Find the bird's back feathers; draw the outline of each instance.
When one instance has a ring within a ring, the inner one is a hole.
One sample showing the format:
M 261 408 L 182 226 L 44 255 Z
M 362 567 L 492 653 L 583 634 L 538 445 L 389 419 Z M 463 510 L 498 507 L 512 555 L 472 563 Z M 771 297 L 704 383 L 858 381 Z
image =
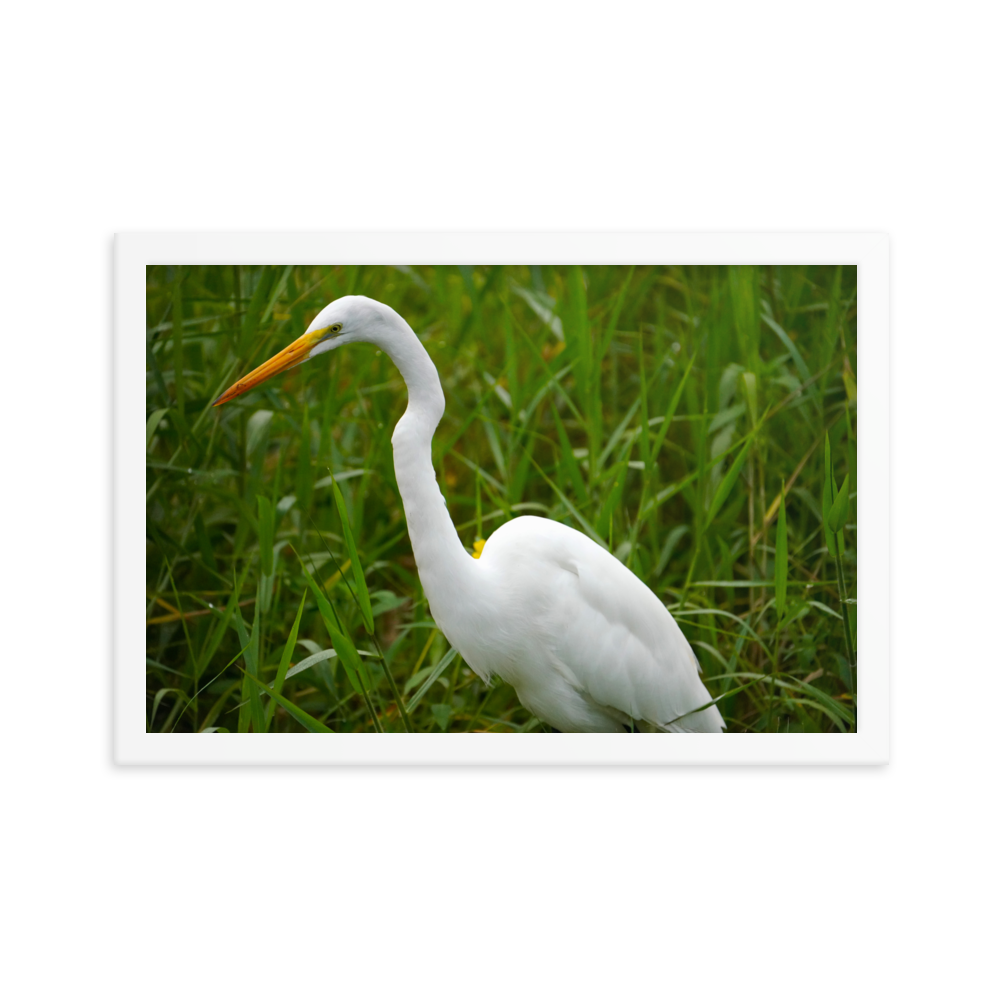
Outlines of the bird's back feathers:
M 495 655 L 481 664 L 513 684 L 525 706 L 562 731 L 621 731 L 629 719 L 643 722 L 653 729 L 684 732 L 721 732 L 725 725 L 715 705 L 697 711 L 713 700 L 699 677 L 698 661 L 676 622 L 654 593 L 610 553 L 578 531 L 551 520 L 526 516 L 509 521 L 488 539 L 479 562 L 487 591 L 492 591 L 499 620 L 525 623 L 515 634 L 493 637 Z

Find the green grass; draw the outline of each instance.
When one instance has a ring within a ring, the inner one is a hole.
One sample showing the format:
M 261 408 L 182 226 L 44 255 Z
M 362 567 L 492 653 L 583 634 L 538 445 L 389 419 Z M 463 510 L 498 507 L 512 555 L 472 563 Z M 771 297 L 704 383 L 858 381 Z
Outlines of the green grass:
M 856 271 L 855 267 L 154 267 L 147 268 L 147 728 L 151 731 L 526 731 L 544 729 L 502 682 L 488 690 L 434 628 L 416 571 L 392 469 L 391 432 L 405 405 L 405 387 L 388 358 L 369 345 L 351 345 L 292 370 L 217 410 L 210 403 L 222 390 L 300 334 L 321 307 L 342 294 L 362 293 L 392 304 L 419 334 L 439 369 L 448 405 L 433 449 L 439 482 L 467 548 L 519 513 L 540 514 L 568 524 L 603 542 L 665 601 L 691 642 L 731 731 L 830 732 L 854 728 L 856 617 Z

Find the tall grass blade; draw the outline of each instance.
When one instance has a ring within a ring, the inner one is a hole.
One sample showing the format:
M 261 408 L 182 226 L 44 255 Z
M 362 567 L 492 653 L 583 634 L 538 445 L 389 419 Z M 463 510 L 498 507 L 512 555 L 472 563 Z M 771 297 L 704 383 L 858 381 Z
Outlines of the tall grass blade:
M 613 551 L 611 532 L 613 525 L 613 514 L 621 506 L 626 484 L 628 472 L 628 464 L 631 453 L 631 444 L 622 459 L 614 468 L 612 479 L 612 487 L 608 494 L 595 527 L 596 532 L 601 536 L 608 538 L 608 547 Z
M 184 692 L 177 688 L 163 688 L 156 692 L 154 698 L 150 716 L 147 725 L 147 733 L 152 732 L 158 710 L 161 703 L 166 696 L 175 692 L 178 696 L 178 701 L 183 701 Z
M 808 381 L 813 377 L 798 348 L 783 328 L 769 316 L 762 314 L 762 321 L 775 332 L 791 356 L 802 383 Z
M 298 458 L 296 469 L 296 494 L 298 502 L 298 507 L 302 518 L 306 518 L 311 508 L 313 487 L 312 456 L 312 430 L 308 405 L 303 406 Z
M 573 452 L 565 427 L 556 407 L 552 406 L 551 410 L 560 446 L 561 469 L 564 481 L 568 481 L 571 485 L 578 501 L 584 504 L 589 499 L 587 490 L 576 458 Z
M 637 347 L 637 364 L 640 381 L 640 454 L 643 462 L 646 475 L 650 472 L 650 445 L 648 388 L 646 375 L 645 356 L 642 333 L 640 329 Z
M 784 495 L 786 490 L 782 482 L 775 545 L 775 607 L 778 620 L 783 618 L 786 601 L 789 563 L 786 512 Z
M 365 577 L 364 569 L 358 555 L 343 496 L 336 479 L 331 478 L 331 483 L 337 508 L 342 526 L 344 539 L 347 546 L 352 567 L 356 588 L 355 598 L 358 602 L 367 632 L 370 636 L 374 631 L 374 625 L 370 597 Z
M 242 326 L 236 350 L 237 355 L 246 360 L 248 367 L 251 356 L 251 345 L 254 341 L 273 280 L 274 268 L 265 266 L 261 270 L 255 289 L 243 318 Z
M 703 532 L 707 530 L 727 499 L 737 480 L 745 462 L 754 438 L 752 433 L 719 484 L 716 490 L 707 514 L 704 521 Z
M 758 384 L 756 375 L 752 372 L 747 371 L 741 374 L 741 378 L 749 412 L 752 426 L 756 426 L 758 421 Z
M 151 413 L 147 421 L 146 430 L 146 449 L 148 450 L 155 434 L 158 426 L 163 416 L 169 412 L 169 408 L 161 408 Z
M 251 722 L 256 732 L 265 732 L 263 709 L 259 690 L 251 681 L 256 679 L 258 670 L 257 618 L 256 613 L 250 636 L 248 637 L 241 613 L 236 613 L 234 621 L 241 645 L 245 648 L 244 659 L 246 666 L 243 693 L 244 702 L 240 709 L 238 731 L 242 733 L 248 732 Z
M 308 592 L 304 592 L 299 605 L 293 625 L 285 645 L 273 685 L 273 691 L 274 695 L 280 695 L 288 672 L 297 638 L 306 598 Z M 275 698 L 268 706 L 265 721 L 265 730 L 270 731 L 277 703 Z
M 245 672 L 245 676 L 255 692 L 259 702 L 261 690 L 267 694 L 285 709 L 310 732 L 319 733 L 332 733 L 333 731 L 284 696 L 278 693 L 255 676 Z
M 697 355 L 693 351 L 690 359 L 675 389 L 664 415 L 651 450 L 651 462 L 656 462 L 660 451 L 683 394 L 686 383 L 694 365 Z
M 273 546 L 275 519 L 274 508 L 269 498 L 258 494 L 258 532 L 261 567 L 262 574 L 258 586 L 258 599 L 261 612 L 265 613 L 270 610 L 274 579 L 274 557 Z
M 218 620 L 214 630 L 206 639 L 205 644 L 199 657 L 196 679 L 203 673 L 219 648 L 234 612 L 238 606 L 240 594 L 249 570 L 248 564 L 235 584 L 224 611 L 213 609 Z
M 633 264 L 629 269 L 628 273 L 618 292 L 609 318 L 608 323 L 597 354 L 597 361 L 598 365 L 604 359 L 612 342 L 617 325 L 635 269 Z
M 452 647 L 442 658 L 430 673 L 410 700 L 406 707 L 407 712 L 412 714 L 423 698 L 433 685 L 457 656 L 457 650 Z
M 829 525 L 830 514 L 834 501 L 835 482 L 833 477 L 831 451 L 829 433 L 825 436 L 824 457 L 824 477 L 822 489 L 822 524 L 827 550 L 832 555 L 836 556 L 836 546 L 835 537 Z
M 260 555 L 262 572 L 269 577 L 274 574 L 274 565 L 273 546 L 275 522 L 275 513 L 274 508 L 269 498 L 260 494 L 257 496 L 258 506 L 259 532 Z
M 332 606 L 301 558 L 296 551 L 307 585 L 313 594 L 332 645 L 338 654 L 338 660 L 343 666 L 351 685 L 358 694 L 366 698 L 366 691 L 371 685 L 371 679 L 353 643 L 340 630 Z
M 844 481 L 831 506 L 827 518 L 827 524 L 829 528 L 835 535 L 840 533 L 845 527 L 849 513 L 849 491 L 850 473 L 845 476 Z

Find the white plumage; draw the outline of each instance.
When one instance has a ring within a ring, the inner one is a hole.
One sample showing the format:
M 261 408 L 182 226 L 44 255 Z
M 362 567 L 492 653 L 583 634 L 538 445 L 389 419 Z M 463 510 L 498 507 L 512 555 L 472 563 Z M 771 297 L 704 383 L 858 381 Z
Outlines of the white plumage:
M 480 627 L 484 643 L 463 635 L 455 641 L 466 660 L 482 677 L 495 673 L 515 687 L 522 705 L 562 732 L 621 731 L 629 719 L 644 722 L 648 727 L 676 731 L 719 732 L 723 722 L 716 707 L 686 716 L 712 699 L 698 675 L 698 663 L 679 627 L 658 598 L 613 555 L 578 531 L 554 521 L 526 515 L 506 523 L 488 539 L 477 566 L 478 585 L 493 608 L 484 612 Z
M 444 397 L 434 363 L 408 324 L 391 307 L 361 296 L 346 296 L 324 308 L 301 338 L 228 390 L 216 403 L 223 403 L 278 372 L 347 343 L 363 341 L 378 345 L 394 361 L 407 386 L 410 401 L 393 434 L 394 465 L 420 579 L 436 624 L 473 670 L 486 681 L 495 674 L 514 687 L 522 704 L 544 722 L 563 732 L 623 732 L 633 719 L 644 730 L 680 732 L 722 732 L 723 720 L 702 683 L 697 658 L 673 618 L 653 592 L 609 552 L 580 532 L 552 520 L 524 515 L 504 524 L 489 539 L 477 560 L 461 544 L 436 481 L 431 458 L 431 439 L 444 411 Z

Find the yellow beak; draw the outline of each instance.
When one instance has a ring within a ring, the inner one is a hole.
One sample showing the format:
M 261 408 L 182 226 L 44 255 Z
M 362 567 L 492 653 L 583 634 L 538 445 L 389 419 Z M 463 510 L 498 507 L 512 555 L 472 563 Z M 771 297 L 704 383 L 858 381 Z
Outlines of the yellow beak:
M 218 406 L 253 388 L 273 376 L 289 369 L 307 360 L 310 352 L 323 337 L 330 328 L 327 327 L 304 334 L 273 357 L 239 380 L 214 401 L 213 406 Z

